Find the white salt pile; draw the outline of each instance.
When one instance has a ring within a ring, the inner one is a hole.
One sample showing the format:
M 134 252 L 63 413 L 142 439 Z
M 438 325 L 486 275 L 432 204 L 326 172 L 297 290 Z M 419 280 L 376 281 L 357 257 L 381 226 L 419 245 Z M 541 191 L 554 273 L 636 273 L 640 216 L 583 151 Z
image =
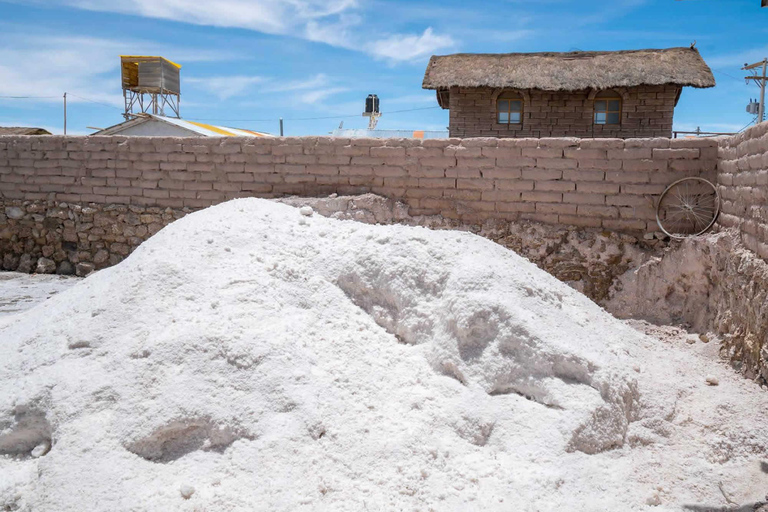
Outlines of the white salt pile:
M 703 364 L 690 344 L 674 350 L 612 318 L 592 302 L 508 250 L 472 234 L 331 220 L 270 201 L 251 199 L 231 202 L 187 216 L 158 233 L 121 264 L 100 272 L 33 309 L 0 320 L 0 509 L 40 511 L 201 510 L 671 510 L 760 501 L 768 488 L 760 462 L 768 460 L 766 393 L 723 366 Z M 707 377 L 719 379 L 719 386 L 707 386 Z

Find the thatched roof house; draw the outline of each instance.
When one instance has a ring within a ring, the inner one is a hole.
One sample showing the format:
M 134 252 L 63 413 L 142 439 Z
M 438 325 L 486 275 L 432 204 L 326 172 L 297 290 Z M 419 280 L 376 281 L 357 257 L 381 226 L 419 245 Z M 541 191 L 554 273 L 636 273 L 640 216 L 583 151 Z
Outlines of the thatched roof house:
M 469 106 L 462 95 L 471 94 L 477 108 L 480 94 L 495 102 L 499 95 L 505 93 L 519 96 L 525 104 L 525 97 L 532 101 L 534 96 L 556 103 L 547 105 L 552 108 L 563 106 L 557 102 L 573 102 L 576 97 L 581 98 L 584 109 L 593 110 L 595 99 L 602 91 L 610 91 L 611 98 L 622 99 L 619 120 L 610 131 L 617 132 L 627 131 L 619 128 L 624 122 L 637 117 L 628 115 L 626 107 L 649 106 L 664 107 L 656 110 L 669 113 L 669 129 L 671 133 L 671 111 L 667 112 L 676 103 L 683 85 L 699 88 L 714 87 L 715 81 L 711 71 L 694 47 L 600 52 L 478 54 L 459 54 L 431 57 L 423 81 L 423 88 L 436 90 L 439 104 L 444 108 L 452 109 Z M 533 115 L 525 116 L 522 103 L 520 116 L 490 116 L 490 124 L 515 124 L 513 132 L 525 132 L 525 121 L 540 118 Z M 486 127 L 485 131 L 510 131 L 497 127 Z M 589 136 L 581 125 L 579 136 Z M 631 126 L 632 137 L 637 130 L 637 126 Z M 590 111 L 585 120 L 595 119 Z M 539 126 L 531 126 L 539 131 L 548 132 Z M 598 107 L 609 109 L 598 100 Z M 671 99 L 672 101 L 642 101 Z M 520 122 L 509 123 L 512 118 Z M 644 123 L 648 128 L 654 123 Z M 527 114 L 535 113 L 528 109 Z
M 0 126 L 0 135 L 52 135 L 49 131 L 41 128 L 29 127 L 4 127 Z

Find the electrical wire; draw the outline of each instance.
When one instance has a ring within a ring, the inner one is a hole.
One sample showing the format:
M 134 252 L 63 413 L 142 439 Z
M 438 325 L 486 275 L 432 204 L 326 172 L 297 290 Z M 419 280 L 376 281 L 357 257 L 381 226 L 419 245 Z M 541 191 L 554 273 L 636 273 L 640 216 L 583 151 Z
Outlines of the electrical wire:
M 122 108 L 115 106 L 117 105 L 112 105 L 105 103 L 89 99 L 78 95 L 73 93 L 66 93 L 70 96 L 92 103 L 97 104 L 111 108 L 114 108 L 118 110 L 123 110 Z
M 735 80 L 741 81 L 744 79 L 735 77 L 734 76 L 727 73 L 718 69 L 712 68 L 712 70 L 718 73 L 726 76 L 731 78 Z
M 757 121 L 757 115 L 755 118 L 737 132 L 738 133 L 740 133 L 753 124 Z
M 0 96 L 0 99 L 47 99 L 60 98 L 63 96 Z
M 278 122 L 280 118 L 266 119 L 233 119 L 211 118 L 184 118 L 189 120 L 200 121 L 236 122 Z M 353 114 L 351 115 L 342 115 L 298 118 L 283 118 L 283 121 L 302 121 L 319 120 L 338 119 L 355 118 L 360 117 L 360 114 Z M 436 106 L 431 107 L 426 107 L 410 109 L 406 109 L 386 112 L 382 113 L 388 115 L 408 112 L 428 110 L 437 109 L 442 107 Z

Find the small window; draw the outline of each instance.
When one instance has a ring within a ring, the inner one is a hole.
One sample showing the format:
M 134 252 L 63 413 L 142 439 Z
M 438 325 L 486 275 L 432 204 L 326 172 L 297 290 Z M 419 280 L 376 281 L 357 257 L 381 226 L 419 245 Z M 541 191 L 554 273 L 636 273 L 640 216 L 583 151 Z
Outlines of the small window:
M 594 102 L 594 123 L 601 125 L 620 125 L 622 101 L 618 94 L 612 91 L 606 91 L 597 95 Z
M 497 122 L 501 124 L 522 124 L 523 106 L 523 100 L 517 95 L 513 93 L 503 93 L 497 100 Z

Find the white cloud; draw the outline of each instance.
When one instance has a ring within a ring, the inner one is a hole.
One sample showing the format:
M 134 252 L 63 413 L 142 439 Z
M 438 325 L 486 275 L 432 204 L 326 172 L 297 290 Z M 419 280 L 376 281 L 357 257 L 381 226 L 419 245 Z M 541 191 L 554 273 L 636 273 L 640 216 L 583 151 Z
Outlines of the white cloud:
M 0 52 L 3 56 L 0 66 L 0 95 L 55 96 L 50 101 L 59 101 L 64 91 L 74 95 L 86 97 L 94 101 L 104 102 L 118 107 L 122 104 L 119 77 L 116 73 L 119 66 L 119 61 L 116 56 L 126 48 L 120 42 L 102 39 L 85 37 L 58 37 L 53 36 L 44 38 L 26 37 L 19 40 L 0 38 Z M 73 102 L 82 101 L 73 95 L 69 100 Z
M 49 0 L 45 3 L 62 4 L 81 9 L 108 12 L 114 12 L 202 25 L 248 29 L 275 34 L 283 34 L 288 32 L 294 27 L 309 21 L 337 15 L 357 5 L 355 0 L 200 0 L 94 0 Z
M 403 34 L 396 34 L 374 42 L 369 45 L 367 49 L 374 56 L 392 61 L 409 61 L 421 58 L 430 55 L 439 49 L 453 46 L 455 43 L 450 36 L 440 35 L 435 34 L 430 26 L 421 35 Z
M 329 78 L 322 72 L 304 80 L 300 80 L 275 83 L 273 80 L 271 85 L 264 89 L 265 92 L 279 92 L 303 90 L 310 89 L 314 89 L 327 86 L 330 82 Z
M 752 64 L 761 61 L 768 56 L 768 47 L 762 46 L 733 53 L 717 55 L 712 57 L 708 57 L 705 59 L 708 65 L 714 68 L 721 67 L 733 69 L 736 68 L 740 69 L 745 64 Z
M 225 100 L 233 97 L 245 95 L 252 89 L 254 85 L 264 82 L 265 78 L 257 76 L 214 76 L 210 77 L 192 77 L 184 79 L 184 82 L 198 85 L 220 99 Z
M 185 62 L 224 60 L 235 58 L 237 54 L 203 49 L 199 51 L 193 47 L 182 48 L 140 40 L 123 40 L 82 36 L 51 34 L 40 36 L 30 35 L 32 28 L 17 27 L 12 31 L 0 32 L 0 96 L 42 96 L 47 97 L 28 101 L 33 104 L 35 101 L 61 103 L 63 93 L 68 92 L 68 103 L 94 102 L 114 107 L 116 113 L 123 108 L 119 67 L 121 54 L 163 55 L 174 60 Z M 23 106 L 22 100 L 14 100 L 14 106 Z
M 296 96 L 296 98 L 299 102 L 313 105 L 321 102 L 329 96 L 348 91 L 348 88 L 340 87 L 330 87 L 332 88 L 319 89 L 302 93 Z
M 80 9 L 140 16 L 201 25 L 252 30 L 270 34 L 299 37 L 307 40 L 356 51 L 365 51 L 377 57 L 388 59 L 392 62 L 408 61 L 420 58 L 437 49 L 451 46 L 455 43 L 449 36 L 435 34 L 431 28 L 426 29 L 423 34 L 392 34 L 377 40 L 377 36 L 364 26 L 364 20 L 357 10 L 358 0 L 122 0 L 37 0 L 38 4 L 61 5 Z

